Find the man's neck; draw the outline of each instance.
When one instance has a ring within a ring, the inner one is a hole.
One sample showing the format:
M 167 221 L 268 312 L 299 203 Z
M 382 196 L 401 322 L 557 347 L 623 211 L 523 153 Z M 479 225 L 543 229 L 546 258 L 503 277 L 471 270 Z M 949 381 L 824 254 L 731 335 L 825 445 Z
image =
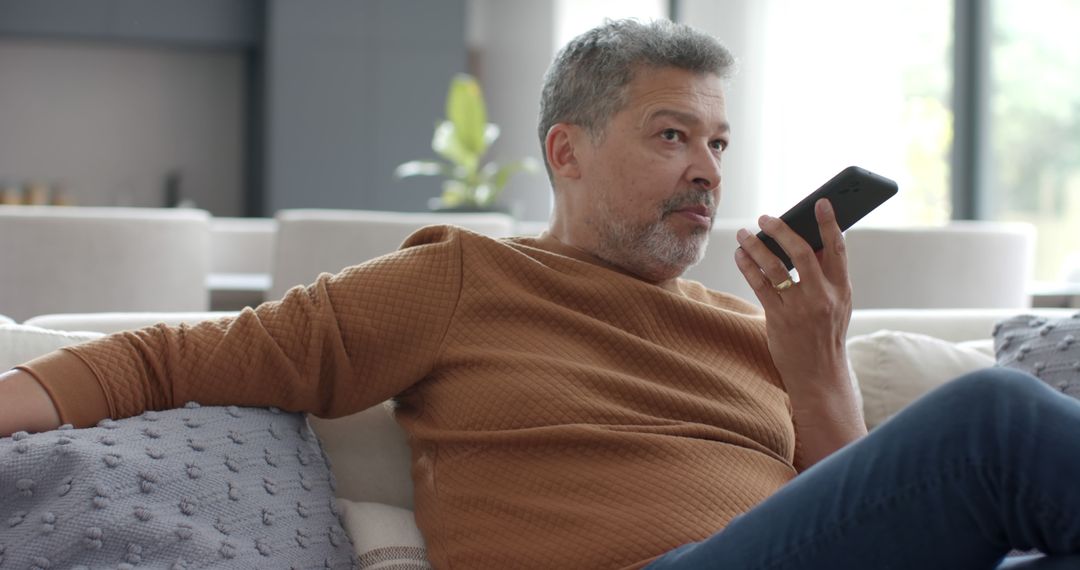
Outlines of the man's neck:
M 611 261 L 605 259 L 586 248 L 575 244 L 564 236 L 559 236 L 556 231 L 549 230 L 542 233 L 537 239 L 537 245 L 546 250 L 550 251 L 626 275 L 657 286 L 669 291 L 681 294 L 677 277 L 658 281 L 645 278 L 640 274 Z

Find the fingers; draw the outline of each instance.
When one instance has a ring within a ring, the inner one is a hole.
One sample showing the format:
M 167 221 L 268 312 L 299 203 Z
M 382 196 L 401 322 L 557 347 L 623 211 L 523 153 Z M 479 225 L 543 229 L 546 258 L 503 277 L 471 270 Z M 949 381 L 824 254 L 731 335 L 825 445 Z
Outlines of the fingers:
M 782 261 L 758 238 L 745 229 L 741 229 L 736 235 L 742 249 L 748 257 L 748 261 L 754 265 L 753 269 L 766 280 L 770 288 L 788 279 L 790 275 Z
M 774 285 L 762 272 L 759 267 L 746 251 L 741 247 L 736 249 L 735 254 L 735 261 L 737 266 L 762 306 L 768 308 L 777 300 Z M 740 230 L 740 233 L 745 230 Z
M 822 250 L 816 254 L 805 240 L 780 219 L 767 216 L 759 217 L 759 224 L 762 230 L 779 244 L 789 256 L 803 281 L 815 289 L 827 282 L 837 286 L 847 282 L 847 263 L 844 238 L 835 218 L 835 212 L 826 198 L 815 202 L 815 216 L 822 241 Z M 741 252 L 736 255 L 737 264 L 759 299 L 775 297 L 775 286 L 789 278 L 789 273 L 778 257 L 759 239 L 746 230 L 741 230 L 737 235 Z
M 814 251 L 805 240 L 780 219 L 762 215 L 758 221 L 763 232 L 774 239 L 787 254 L 798 271 L 801 281 L 820 279 L 821 270 Z M 755 236 L 751 236 L 747 239 L 741 240 L 740 244 L 760 267 L 765 274 L 777 284 L 788 278 L 788 271 L 781 261 Z
M 846 279 L 847 271 L 846 247 L 842 233 L 836 221 L 835 213 L 828 199 L 822 198 L 815 205 L 815 214 L 818 224 L 819 231 L 822 238 L 823 248 L 821 252 L 821 265 L 824 273 L 832 282 L 841 279 Z

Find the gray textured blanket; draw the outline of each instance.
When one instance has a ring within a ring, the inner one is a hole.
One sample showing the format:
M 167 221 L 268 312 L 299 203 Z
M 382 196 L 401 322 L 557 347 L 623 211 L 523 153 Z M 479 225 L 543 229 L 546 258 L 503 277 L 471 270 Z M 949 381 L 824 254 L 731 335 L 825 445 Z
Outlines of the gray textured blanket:
M 337 515 L 330 472 L 319 443 L 302 416 L 270 409 L 190 406 L 115 422 L 107 420 L 94 429 L 68 429 L 38 434 L 19 433 L 0 441 L 0 569 L 13 568 L 246 568 L 355 568 L 353 549 Z

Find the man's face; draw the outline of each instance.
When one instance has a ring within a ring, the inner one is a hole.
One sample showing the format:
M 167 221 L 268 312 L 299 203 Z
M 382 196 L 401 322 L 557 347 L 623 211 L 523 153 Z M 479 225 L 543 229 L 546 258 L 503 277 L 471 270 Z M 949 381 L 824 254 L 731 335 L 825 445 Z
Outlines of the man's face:
M 628 102 L 609 122 L 600 141 L 587 143 L 577 154 L 581 175 L 577 190 L 585 200 L 577 200 L 572 222 L 575 232 L 585 236 L 594 255 L 651 281 L 661 281 L 676 277 L 703 257 L 719 197 L 721 155 L 728 142 L 729 133 L 721 78 L 711 74 L 702 75 L 675 68 L 641 68 L 627 88 Z

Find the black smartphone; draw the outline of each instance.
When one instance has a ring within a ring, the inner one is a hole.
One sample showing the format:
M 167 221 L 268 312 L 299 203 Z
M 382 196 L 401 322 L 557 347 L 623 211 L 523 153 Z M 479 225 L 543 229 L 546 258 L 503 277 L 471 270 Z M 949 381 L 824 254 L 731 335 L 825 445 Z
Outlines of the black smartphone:
M 818 189 L 807 196 L 780 217 L 816 251 L 824 247 L 814 212 L 814 205 L 820 198 L 828 198 L 834 210 L 841 231 L 847 230 L 853 224 L 897 193 L 898 189 L 896 182 L 890 179 L 856 166 L 849 166 L 836 175 Z M 762 232 L 758 232 L 757 237 L 762 240 L 771 251 L 779 257 L 789 271 L 794 267 L 792 261 L 777 242 Z

